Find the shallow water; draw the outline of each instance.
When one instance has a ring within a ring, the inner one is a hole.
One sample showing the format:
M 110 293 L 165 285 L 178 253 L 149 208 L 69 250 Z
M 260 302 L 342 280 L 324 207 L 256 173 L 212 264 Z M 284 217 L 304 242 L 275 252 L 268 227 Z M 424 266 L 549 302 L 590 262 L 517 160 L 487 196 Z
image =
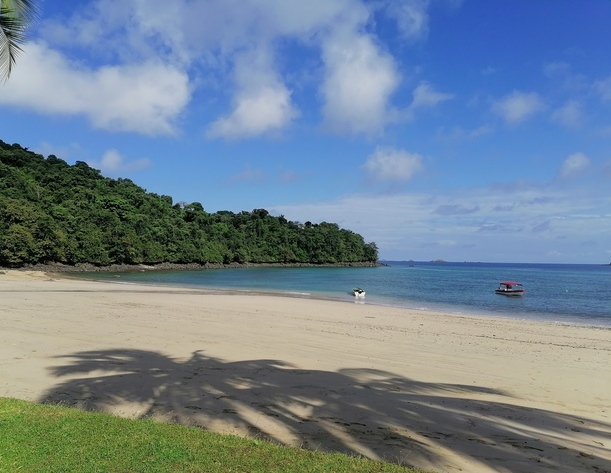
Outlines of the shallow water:
M 98 279 L 113 279 L 119 276 L 121 281 L 245 291 L 253 291 L 288 294 L 339 300 L 353 301 L 352 287 L 359 286 L 367 291 L 365 298 L 356 302 L 437 311 L 528 319 L 611 327 L 611 265 L 571 265 L 549 264 L 396 262 L 385 262 L 386 266 L 370 268 L 287 268 L 265 267 L 187 271 L 164 271 L 117 273 L 93 273 L 85 276 Z M 500 281 L 520 281 L 526 290 L 524 297 L 507 297 L 495 294 L 494 290 Z

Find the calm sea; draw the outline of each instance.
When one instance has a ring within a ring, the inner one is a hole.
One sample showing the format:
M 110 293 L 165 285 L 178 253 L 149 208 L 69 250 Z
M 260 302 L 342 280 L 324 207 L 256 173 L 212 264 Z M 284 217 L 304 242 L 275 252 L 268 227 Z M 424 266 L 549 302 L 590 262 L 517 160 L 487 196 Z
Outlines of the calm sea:
M 464 263 L 390 262 L 386 266 L 371 268 L 287 268 L 265 267 L 192 271 L 165 271 L 118 273 L 98 273 L 86 275 L 98 279 L 115 279 L 119 275 L 120 281 L 238 291 L 251 291 L 293 295 L 417 309 L 425 311 L 444 311 L 459 314 L 483 315 L 611 327 L 611 265 Z M 526 290 L 524 297 L 507 297 L 493 293 L 500 281 L 520 281 Z M 362 287 L 367 293 L 364 300 L 356 301 L 350 290 L 356 286 Z

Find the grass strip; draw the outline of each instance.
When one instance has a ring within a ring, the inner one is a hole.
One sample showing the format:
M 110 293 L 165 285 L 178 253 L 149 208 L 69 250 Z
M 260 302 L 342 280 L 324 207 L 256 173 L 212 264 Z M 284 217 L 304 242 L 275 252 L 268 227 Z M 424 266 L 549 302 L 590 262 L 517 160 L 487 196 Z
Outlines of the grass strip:
M 268 442 L 212 433 L 201 429 L 149 420 L 131 420 L 103 413 L 88 412 L 77 409 L 52 405 L 44 405 L 8 398 L 0 398 L 0 472 L 91 472 L 145 472 L 149 473 L 160 472 L 320 472 L 415 473 L 419 471 L 393 464 L 359 458 L 337 453 L 331 454 L 275 445 Z

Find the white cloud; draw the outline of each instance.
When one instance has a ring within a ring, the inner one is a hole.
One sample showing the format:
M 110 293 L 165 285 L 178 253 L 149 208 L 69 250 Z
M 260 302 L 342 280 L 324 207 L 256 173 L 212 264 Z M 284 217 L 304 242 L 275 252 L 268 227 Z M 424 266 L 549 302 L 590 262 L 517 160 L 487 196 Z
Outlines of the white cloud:
M 600 94 L 601 98 L 605 101 L 611 101 L 611 76 L 601 81 L 597 81 L 594 85 L 595 90 Z
M 207 132 L 207 137 L 233 139 L 247 138 L 284 129 L 299 114 L 291 102 L 291 94 L 272 68 L 270 53 L 266 48 L 260 48 L 236 57 L 235 78 L 237 91 L 234 100 L 233 111 L 227 116 L 219 119 L 210 125 Z
M 206 134 L 207 138 L 218 138 L 235 139 L 248 138 L 279 130 L 285 127 L 297 113 L 290 104 L 290 94 L 286 88 L 280 87 L 267 86 L 256 90 L 243 91 L 235 100 L 235 106 L 233 112 L 228 116 L 219 119 L 211 124 Z
M 514 92 L 494 102 L 492 108 L 493 112 L 498 115 L 509 124 L 517 124 L 531 117 L 544 109 L 544 104 L 539 95 L 535 93 L 527 93 L 515 91 Z
M 466 215 L 476 213 L 480 210 L 480 206 L 476 205 L 470 208 L 465 207 L 464 205 L 458 204 L 443 204 L 436 208 L 433 213 L 446 216 Z
M 590 160 L 584 153 L 578 152 L 567 157 L 563 163 L 558 173 L 558 176 L 563 179 L 566 179 L 574 177 L 582 172 L 590 166 Z
M 43 43 L 29 43 L 23 47 L 28 53 L 23 55 L 11 81 L 5 84 L 0 99 L 2 104 L 27 108 L 43 114 L 74 115 L 85 116 L 95 128 L 116 131 L 135 132 L 150 135 L 169 135 L 175 133 L 175 123 L 188 102 L 190 94 L 186 75 L 179 70 L 157 63 L 149 63 L 127 66 L 108 66 L 93 70 L 71 62 L 59 53 L 50 49 Z
M 134 161 L 126 162 L 122 155 L 115 149 L 109 149 L 102 156 L 101 160 L 87 162 L 90 166 L 100 170 L 104 173 L 115 176 L 122 172 L 133 171 L 144 169 L 150 166 L 150 161 L 148 158 L 144 158 Z
M 442 128 L 438 131 L 437 135 L 439 139 L 449 141 L 454 141 L 478 138 L 482 136 L 488 135 L 494 131 L 493 127 L 489 125 L 483 125 L 474 129 L 468 130 L 464 129 L 460 127 L 454 127 L 449 130 Z
M 543 68 L 543 71 L 545 75 L 552 78 L 557 77 L 564 77 L 568 76 L 571 72 L 571 68 L 569 64 L 565 62 L 554 62 L 546 64 Z
M 391 0 L 387 2 L 387 11 L 389 15 L 395 19 L 403 37 L 407 39 L 420 39 L 428 34 L 429 17 L 427 11 L 430 1 L 428 0 L 415 0 L 403 1 Z
M 412 91 L 413 99 L 409 107 L 410 114 L 419 109 L 428 108 L 432 108 L 436 106 L 440 103 L 454 98 L 452 94 L 436 92 L 431 85 L 426 82 L 422 82 Z
M 371 135 L 379 134 L 385 125 L 395 119 L 395 112 L 390 109 L 390 97 L 399 84 L 400 78 L 393 58 L 379 49 L 371 36 L 358 35 L 353 31 L 341 31 L 326 40 L 323 46 L 323 58 L 326 67 L 324 81 L 321 91 L 325 102 L 323 110 L 326 125 L 331 131 Z
M 575 128 L 581 125 L 582 119 L 582 106 L 578 101 L 574 100 L 569 100 L 566 104 L 559 108 L 555 110 L 552 114 L 552 120 L 553 120 L 567 127 L 571 128 Z
M 111 149 L 104 154 L 100 163 L 102 169 L 112 170 L 116 170 L 121 167 L 123 163 L 123 159 L 117 150 Z
M 423 158 L 418 154 L 413 154 L 406 151 L 390 148 L 378 148 L 373 154 L 369 156 L 366 162 L 362 167 L 368 174 L 373 179 L 377 181 L 407 181 L 412 178 L 414 174 L 423 170 Z
M 242 172 L 239 173 L 232 176 L 228 179 L 228 182 L 234 184 L 238 183 L 251 182 L 262 182 L 266 180 L 266 175 L 261 169 L 252 167 L 247 165 Z
M 213 54 L 218 54 L 218 60 L 223 61 L 244 48 L 249 49 L 255 44 L 269 44 L 277 39 L 291 38 L 307 42 L 316 41 L 315 36 L 338 25 L 361 24 L 366 21 L 370 13 L 368 8 L 359 0 L 311 0 L 307 2 L 296 0 L 272 1 L 250 0 L 212 0 L 195 2 L 191 1 L 177 0 L 160 4 L 144 0 L 139 0 L 138 5 L 143 16 L 147 18 L 156 17 L 154 28 L 170 45 L 177 28 L 166 25 L 168 15 L 174 14 L 181 19 L 179 36 L 182 40 L 175 48 L 189 49 L 193 58 L 208 61 Z M 176 9 L 173 4 L 179 5 Z
M 90 0 L 80 8 L 72 8 L 70 16 L 59 18 L 48 17 L 39 27 L 44 38 L 54 49 L 63 50 L 72 55 L 82 53 L 81 58 L 92 65 L 103 63 L 109 65 L 139 63 L 153 61 L 159 61 L 183 69 L 187 62 L 189 49 L 183 40 L 183 21 L 189 10 L 182 0 L 175 0 L 171 2 L 143 2 L 139 0 L 129 0 L 118 3 L 113 0 Z
M 396 21 L 398 27 L 402 37 L 407 40 L 416 40 L 421 39 L 427 36 L 429 31 L 429 16 L 428 9 L 433 0 L 385 0 L 384 5 L 388 16 Z M 462 0 L 445 0 L 445 3 L 452 8 L 457 8 L 462 2 Z
M 453 261 L 506 261 L 507 254 L 514 254 L 514 262 L 598 262 L 604 249 L 590 251 L 586 258 L 584 253 L 575 253 L 574 246 L 585 240 L 592 240 L 592 227 L 596 226 L 602 248 L 609 248 L 607 235 L 611 234 L 611 214 L 600 209 L 608 209 L 608 192 L 602 188 L 565 191 L 563 184 L 553 185 L 525 185 L 483 188 L 463 188 L 453 191 L 419 192 L 378 196 L 350 195 L 333 201 L 298 205 L 265 206 L 275 214 L 281 214 L 294 221 L 331 221 L 361 234 L 368 241 L 375 241 L 380 249 L 382 258 L 428 260 L 440 258 Z M 544 257 L 550 250 L 557 255 L 553 258 Z M 445 246 L 453 241 L 453 249 Z
M 287 184 L 290 184 L 298 181 L 300 178 L 299 174 L 294 171 L 290 170 L 285 170 L 281 172 L 280 177 L 280 182 Z
M 55 155 L 55 156 L 68 162 L 78 160 L 84 153 L 83 147 L 79 143 L 73 142 L 66 145 L 58 146 L 43 140 L 36 148 L 36 152 L 44 156 Z
M 396 61 L 383 47 L 372 26 L 377 12 L 383 11 L 397 22 L 404 38 L 423 37 L 427 33 L 429 0 L 370 2 L 359 0 L 264 1 L 256 0 L 226 0 L 154 2 L 143 0 L 129 0 L 117 6 L 113 0 L 92 0 L 83 8 L 75 8 L 72 16 L 60 20 L 46 19 L 39 29 L 46 42 L 26 47 L 31 61 L 20 61 L 21 78 L 11 81 L 11 104 L 50 114 L 82 115 L 96 128 L 154 135 L 177 133 L 179 117 L 189 104 L 192 92 L 230 84 L 228 111 L 212 119 L 206 134 L 211 138 L 238 139 L 280 132 L 300 116 L 290 84 L 298 74 L 286 74 L 276 56 L 283 44 L 294 41 L 313 52 L 311 77 L 321 78 L 319 85 L 324 128 L 332 132 L 373 136 L 383 133 L 385 126 L 402 118 L 390 101 L 402 81 Z M 452 96 L 436 92 L 424 81 L 414 91 L 414 100 L 408 113 L 418 108 L 432 107 Z M 254 51 L 264 51 L 265 60 L 256 59 Z M 447 4 L 458 4 L 457 0 L 447 0 Z M 77 56 L 82 62 L 70 61 Z

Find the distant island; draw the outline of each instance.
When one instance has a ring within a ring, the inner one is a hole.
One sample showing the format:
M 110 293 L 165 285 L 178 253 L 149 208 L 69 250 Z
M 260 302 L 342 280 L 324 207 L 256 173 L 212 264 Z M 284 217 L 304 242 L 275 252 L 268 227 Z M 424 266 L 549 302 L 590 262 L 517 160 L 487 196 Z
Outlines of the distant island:
M 361 235 L 328 222 L 317 223 L 288 221 L 284 216 L 272 216 L 265 208 L 235 213 L 230 211 L 206 212 L 201 203 L 174 202 L 172 197 L 148 192 L 128 179 L 113 179 L 102 176 L 100 171 L 79 160 L 72 166 L 52 154 L 46 158 L 17 144 L 10 145 L 0 140 L 0 267 L 17 268 L 33 265 L 54 265 L 58 268 L 144 265 L 156 267 L 162 264 L 203 267 L 222 267 L 255 264 L 298 265 L 375 265 L 378 259 L 378 248 L 374 242 L 366 243 Z

